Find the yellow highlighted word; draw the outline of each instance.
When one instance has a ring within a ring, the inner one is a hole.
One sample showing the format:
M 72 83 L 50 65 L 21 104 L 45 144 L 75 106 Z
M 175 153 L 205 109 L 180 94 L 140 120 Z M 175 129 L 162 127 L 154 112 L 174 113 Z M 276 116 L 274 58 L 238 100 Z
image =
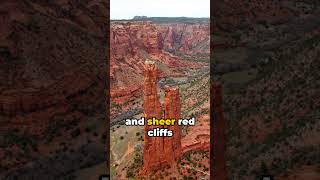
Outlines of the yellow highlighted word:
M 159 120 L 155 118 L 151 118 L 153 119 L 148 119 L 147 121 L 147 125 L 166 125 L 171 126 L 169 125 L 174 125 L 174 124 L 176 120 L 174 119 L 159 119 Z

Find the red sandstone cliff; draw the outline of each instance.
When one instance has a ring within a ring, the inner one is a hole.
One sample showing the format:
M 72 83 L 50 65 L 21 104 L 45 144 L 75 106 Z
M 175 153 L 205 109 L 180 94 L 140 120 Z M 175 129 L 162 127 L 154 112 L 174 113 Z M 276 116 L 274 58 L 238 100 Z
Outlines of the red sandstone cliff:
M 209 37 L 210 32 L 209 21 L 206 23 L 202 23 L 204 22 L 191 24 L 182 23 L 178 23 L 158 24 L 157 26 L 161 33 L 161 38 L 164 49 L 168 51 L 179 51 L 184 53 L 190 55 L 198 53 L 202 54 L 205 53 L 210 54 L 209 40 L 210 42 L 210 35 Z
M 201 63 L 186 61 L 166 51 L 164 46 L 169 46 L 168 41 L 173 41 L 169 39 L 169 36 L 165 38 L 164 26 L 159 26 L 151 22 L 145 22 L 134 21 L 130 22 L 112 22 L 111 27 L 110 38 L 111 48 L 110 52 L 111 56 L 110 62 L 111 66 L 110 70 L 111 84 L 111 91 L 112 101 L 119 102 L 123 102 L 131 96 L 141 92 L 143 71 L 143 62 L 148 59 L 154 60 L 159 64 L 161 64 L 161 68 L 158 69 L 159 77 L 170 76 L 179 76 L 183 75 L 181 69 L 186 68 L 197 68 L 201 67 Z M 208 38 L 208 29 L 202 25 L 197 26 L 195 25 L 187 28 L 186 35 L 181 43 L 186 43 L 191 39 L 190 44 L 194 46 L 197 41 L 203 41 L 201 38 L 196 40 L 195 36 L 188 38 L 191 33 L 201 33 L 201 37 L 204 39 Z M 179 31 L 174 34 L 182 33 L 178 27 Z M 172 24 L 167 24 L 169 28 Z M 206 50 L 209 50 L 209 45 Z M 175 29 L 170 32 L 176 31 Z
M 144 115 L 145 119 L 154 117 L 161 118 L 161 109 L 160 100 L 158 95 L 157 80 L 157 73 L 155 63 L 147 61 L 144 68 Z M 163 138 L 150 137 L 146 134 L 150 129 L 157 128 L 157 126 L 151 126 L 145 125 L 144 128 L 145 131 L 144 136 L 144 171 L 148 171 L 152 170 L 154 171 L 162 167 L 167 162 L 163 162 L 164 158 L 162 151 L 164 149 Z
M 135 89 L 141 88 L 142 83 L 143 67 L 143 62 L 145 61 L 148 54 L 154 54 L 159 53 L 158 41 L 156 35 L 157 35 L 154 27 L 149 23 L 144 23 L 132 24 L 129 23 L 125 24 L 111 24 L 110 40 L 111 48 L 110 50 L 111 54 L 110 64 L 111 96 L 116 97 L 123 95 Z
M 179 88 L 169 87 L 165 87 L 164 108 L 164 118 L 167 119 L 175 119 L 176 121 L 181 118 L 181 106 Z M 165 138 L 164 142 L 166 146 L 164 150 L 165 154 L 167 154 L 174 153 L 174 154 L 171 158 L 171 162 L 178 159 L 181 155 L 181 129 L 179 125 L 178 127 L 177 123 L 173 126 L 163 126 L 173 131 L 173 137 L 169 137 Z
M 170 167 L 175 160 L 181 155 L 181 132 L 180 127 L 176 125 L 172 127 L 162 126 L 151 126 L 145 125 L 144 144 L 144 161 L 143 174 L 147 173 L 151 171 L 156 171 L 165 167 Z M 145 118 L 150 118 L 155 117 L 159 119 L 162 118 L 160 100 L 158 95 L 157 86 L 157 73 L 155 63 L 150 61 L 146 61 L 144 68 L 144 114 Z M 164 113 L 165 118 L 180 118 L 181 109 L 180 102 L 179 93 L 179 89 L 175 88 L 165 88 L 164 110 L 165 114 Z M 151 129 L 158 128 L 167 128 L 173 131 L 173 137 L 149 137 L 146 132 Z

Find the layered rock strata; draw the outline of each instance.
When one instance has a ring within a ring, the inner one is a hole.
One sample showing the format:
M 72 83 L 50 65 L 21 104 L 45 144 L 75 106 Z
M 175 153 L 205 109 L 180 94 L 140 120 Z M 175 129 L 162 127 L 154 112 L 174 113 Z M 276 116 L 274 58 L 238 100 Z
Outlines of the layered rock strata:
M 210 37 L 209 35 L 210 31 L 209 22 L 203 23 L 205 22 L 191 24 L 179 23 L 157 24 L 157 28 L 158 28 L 161 35 L 161 43 L 164 50 L 171 51 L 179 51 L 189 55 L 197 53 L 201 54 L 202 53 L 210 53 L 210 49 L 209 45 Z
M 177 49 L 177 51 L 182 51 L 186 53 L 209 52 L 209 32 L 208 25 L 188 25 L 185 28 L 183 24 L 178 25 L 172 24 L 158 25 L 154 23 L 146 21 L 120 22 L 115 21 L 111 23 L 110 36 L 110 42 L 111 46 L 110 53 L 110 80 L 112 101 L 121 103 L 131 98 L 129 96 L 140 96 L 141 91 L 139 91 L 143 85 L 142 79 L 143 75 L 144 59 L 151 59 L 157 62 L 157 64 L 161 64 L 158 68 L 158 76 L 161 77 L 172 76 L 176 77 L 181 76 L 185 76 L 181 69 L 186 68 L 200 68 L 203 64 L 200 62 L 185 61 L 180 57 L 169 52 L 176 50 L 176 46 L 182 47 Z M 198 49 L 192 46 L 202 47 Z

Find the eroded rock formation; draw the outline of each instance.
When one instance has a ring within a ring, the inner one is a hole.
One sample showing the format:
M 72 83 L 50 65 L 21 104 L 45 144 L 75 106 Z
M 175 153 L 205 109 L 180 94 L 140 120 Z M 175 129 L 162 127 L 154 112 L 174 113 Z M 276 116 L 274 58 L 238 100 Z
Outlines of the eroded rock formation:
M 121 103 L 127 100 L 132 96 L 140 95 L 143 84 L 143 64 L 146 58 L 151 59 L 162 65 L 158 67 L 158 77 L 175 76 L 184 76 L 182 68 L 200 68 L 203 64 L 200 62 L 184 61 L 182 58 L 171 53 L 167 50 L 173 51 L 174 46 L 182 44 L 182 48 L 177 49 L 179 50 L 188 49 L 186 52 L 195 51 L 195 48 L 189 50 L 189 45 L 186 43 L 194 43 L 194 46 L 202 43 L 203 45 L 200 51 L 209 52 L 209 42 L 202 39 L 209 39 L 209 29 L 204 25 L 188 25 L 184 29 L 184 25 L 179 25 L 167 24 L 160 26 L 154 23 L 146 21 L 134 21 L 130 22 L 111 22 L 110 40 L 111 48 L 110 67 L 111 93 L 112 101 Z M 177 39 L 183 33 L 183 38 L 179 40 Z M 199 35 L 191 36 L 192 33 L 199 33 Z M 168 32 L 168 28 L 171 30 Z
M 176 120 L 180 119 L 181 113 L 181 108 L 179 92 L 179 88 L 175 87 L 165 87 L 164 108 L 164 118 L 167 119 L 176 119 Z M 169 157 L 174 159 L 170 159 L 172 163 L 172 160 L 177 160 L 178 156 L 179 158 L 181 154 L 181 131 L 180 126 L 177 125 L 177 123 L 173 126 L 166 126 L 163 128 L 168 128 L 174 132 L 173 137 L 166 137 L 164 140 L 165 145 L 166 145 L 164 150 L 165 154 L 175 153 L 174 154 L 174 156 L 170 156 L 172 157 Z
M 161 118 L 161 109 L 160 100 L 158 95 L 157 84 L 157 73 L 155 64 L 151 61 L 146 61 L 144 68 L 144 115 L 146 119 L 155 117 L 156 118 Z M 164 154 L 160 152 L 164 149 L 163 139 L 162 137 L 156 138 L 154 137 L 152 138 L 147 135 L 147 133 L 150 129 L 157 128 L 157 126 L 152 126 L 145 125 L 144 128 L 145 132 L 144 137 L 144 171 L 146 172 L 150 170 L 156 170 L 162 167 L 168 163 L 164 159 Z
M 111 24 L 110 40 L 112 45 L 110 50 L 111 54 L 110 64 L 111 66 L 110 71 L 111 87 L 111 97 L 117 97 L 127 94 L 125 93 L 132 90 L 130 89 L 140 88 L 142 84 L 143 66 L 144 60 L 148 54 L 157 54 L 161 51 L 158 45 L 157 32 L 155 28 L 151 23 L 147 22 L 138 22 L 133 24 L 129 23 L 115 23 Z
M 183 23 L 179 23 L 159 24 L 157 26 L 161 35 L 161 43 L 164 49 L 170 51 L 179 51 L 190 55 L 197 53 L 201 54 L 204 53 L 210 53 L 209 43 L 210 39 L 210 28 L 208 22 L 198 22 L 200 23 L 187 24 Z
M 175 160 L 180 156 L 181 152 L 181 134 L 179 125 L 169 127 L 157 126 L 151 126 L 145 125 L 144 144 L 144 164 L 143 173 L 147 173 L 151 171 L 155 171 L 165 167 L 170 167 Z M 162 118 L 160 101 L 157 90 L 157 72 L 156 67 L 154 62 L 150 61 L 146 61 L 144 68 L 144 114 L 146 119 L 154 117 L 160 119 Z M 164 109 L 166 118 L 180 118 L 181 108 L 180 106 L 179 89 L 175 88 L 171 88 L 167 87 L 165 90 L 165 96 Z M 148 130 L 158 128 L 168 128 L 173 131 L 173 137 L 149 137 L 147 134 Z

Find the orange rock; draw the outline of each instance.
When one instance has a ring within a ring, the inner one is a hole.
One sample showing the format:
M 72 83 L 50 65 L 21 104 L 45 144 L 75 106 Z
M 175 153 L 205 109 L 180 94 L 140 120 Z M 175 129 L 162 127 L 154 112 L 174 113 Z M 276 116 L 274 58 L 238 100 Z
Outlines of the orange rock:
M 180 89 L 176 88 L 165 87 L 164 108 L 164 115 L 165 119 L 176 119 L 176 121 L 181 118 L 181 106 L 180 101 L 179 90 Z M 173 131 L 173 137 L 169 137 L 165 138 L 165 143 L 166 145 L 165 150 L 166 154 L 168 154 L 174 152 L 174 157 L 170 157 L 168 157 L 171 161 L 172 163 L 172 158 L 175 160 L 181 155 L 181 131 L 180 126 L 177 125 L 177 123 L 173 126 L 167 126 L 165 127 Z
M 209 33 L 210 34 L 209 20 L 206 22 L 201 22 L 193 24 L 186 25 L 185 23 L 171 23 L 163 25 L 157 25 L 157 27 L 161 33 L 160 32 L 162 43 L 162 45 L 164 49 L 174 50 L 174 46 L 180 45 L 178 49 L 180 51 L 190 55 L 194 53 L 210 53 L 209 43 L 210 39 Z M 207 44 L 207 46 L 202 48 L 198 48 L 200 44 Z
M 154 117 L 161 118 L 161 108 L 160 101 L 157 90 L 157 72 L 156 68 L 155 63 L 150 61 L 146 61 L 144 68 L 144 115 L 146 119 Z M 163 152 L 162 154 L 160 150 L 163 150 L 163 137 L 148 137 L 147 132 L 151 129 L 156 128 L 155 126 L 151 127 L 145 124 L 144 128 L 145 132 L 144 137 L 144 171 L 147 172 L 151 170 L 156 170 L 162 167 Z
M 175 77 L 184 76 L 184 73 L 178 69 L 185 67 L 192 68 L 200 68 L 203 64 L 199 62 L 186 61 L 177 56 L 165 51 L 164 48 L 172 49 L 167 41 L 170 37 L 166 37 L 166 28 L 172 25 L 168 24 L 163 27 L 150 22 L 142 22 L 138 21 L 132 22 L 118 22 L 116 21 L 111 23 L 110 36 L 110 42 L 111 46 L 110 55 L 110 72 L 111 94 L 112 99 L 121 97 L 122 96 L 128 99 L 127 92 L 123 90 L 117 91 L 120 89 L 128 89 L 134 86 L 142 86 L 143 70 L 144 72 L 143 63 L 148 56 L 151 59 L 155 59 L 160 63 L 170 68 L 171 71 L 164 71 L 159 69 L 158 77 L 175 76 Z M 194 27 L 198 27 L 194 31 L 201 31 L 200 38 L 196 39 L 196 36 L 192 36 L 195 42 L 199 41 L 199 43 L 209 39 L 209 32 L 208 25 L 199 25 L 199 27 L 195 25 L 187 28 L 188 33 L 184 37 L 183 43 L 187 43 L 187 37 L 193 33 Z M 182 33 L 183 29 L 183 25 L 179 25 L 175 33 Z M 209 41 L 208 46 L 207 50 L 209 50 Z M 114 89 L 117 93 L 112 92 Z M 139 93 L 142 93 L 141 89 Z
M 173 126 L 151 126 L 145 125 L 144 130 L 145 130 L 144 141 L 144 165 L 143 169 L 142 174 L 146 174 L 151 171 L 156 171 L 163 168 L 171 166 L 174 161 L 178 159 L 181 154 L 181 131 L 179 125 Z M 144 114 L 146 119 L 154 117 L 158 118 L 158 119 L 162 117 L 159 97 L 157 89 L 157 70 L 154 62 L 150 61 L 146 61 L 144 67 Z M 165 100 L 164 104 L 165 112 L 165 118 L 173 118 L 180 119 L 181 110 L 179 94 L 179 89 L 175 88 L 165 88 Z M 149 137 L 146 132 L 151 129 L 158 128 L 167 128 L 173 131 L 173 137 Z

